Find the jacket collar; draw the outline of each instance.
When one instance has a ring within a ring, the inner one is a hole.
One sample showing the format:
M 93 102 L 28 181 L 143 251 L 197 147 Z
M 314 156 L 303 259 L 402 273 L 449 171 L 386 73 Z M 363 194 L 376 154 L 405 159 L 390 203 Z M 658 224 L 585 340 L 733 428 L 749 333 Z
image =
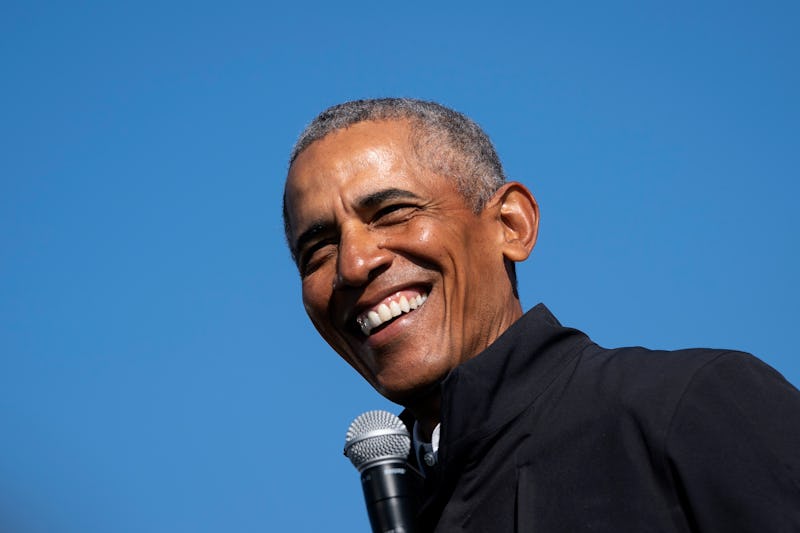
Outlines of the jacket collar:
M 560 370 L 577 356 L 581 348 L 591 342 L 584 334 L 574 329 L 563 327 L 542 303 L 526 313 L 485 350 L 456 368 L 442 382 L 441 442 L 438 459 L 444 464 L 452 462 L 455 467 L 471 456 L 479 455 L 479 442 L 494 434 L 515 418 L 541 395 Z
M 437 463 L 429 476 L 413 475 L 421 503 L 418 519 L 424 530 L 433 530 L 467 462 L 480 459 L 496 434 L 536 401 L 562 369 L 577 358 L 585 346 L 591 344 L 590 339 L 577 330 L 563 327 L 543 304 L 539 304 L 525 314 L 484 351 L 451 371 L 441 384 L 441 429 Z M 413 427 L 413 417 L 407 409 L 400 416 L 409 428 Z M 416 454 L 412 452 L 409 457 L 409 465 L 416 467 Z

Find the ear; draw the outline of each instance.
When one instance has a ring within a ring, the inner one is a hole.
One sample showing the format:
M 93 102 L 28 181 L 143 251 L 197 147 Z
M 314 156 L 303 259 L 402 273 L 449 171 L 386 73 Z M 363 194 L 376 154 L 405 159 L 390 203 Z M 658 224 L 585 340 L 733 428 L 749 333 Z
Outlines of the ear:
M 498 190 L 489 202 L 494 205 L 500 224 L 503 241 L 502 247 L 504 257 L 508 260 L 514 262 L 521 262 L 528 258 L 536 242 L 538 233 L 539 215 L 538 206 L 535 199 L 529 190 L 519 182 L 508 182 Z

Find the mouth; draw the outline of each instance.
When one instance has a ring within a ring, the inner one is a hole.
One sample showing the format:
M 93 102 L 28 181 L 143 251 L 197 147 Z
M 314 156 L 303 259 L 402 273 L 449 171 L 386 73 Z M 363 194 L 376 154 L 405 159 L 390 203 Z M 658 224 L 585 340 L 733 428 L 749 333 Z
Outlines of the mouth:
M 418 309 L 424 304 L 428 297 L 428 293 L 412 289 L 400 291 L 386 298 L 376 305 L 361 313 L 356 319 L 357 324 L 361 331 L 365 336 L 369 336 L 374 332 L 390 323 L 395 319 L 403 315 L 411 313 Z

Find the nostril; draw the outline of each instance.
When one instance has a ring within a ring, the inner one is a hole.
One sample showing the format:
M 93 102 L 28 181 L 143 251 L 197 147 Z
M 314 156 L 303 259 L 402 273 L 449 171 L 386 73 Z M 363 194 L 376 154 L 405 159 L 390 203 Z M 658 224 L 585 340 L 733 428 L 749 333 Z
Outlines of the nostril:
M 392 262 L 392 254 L 367 231 L 350 231 L 342 234 L 337 261 L 337 274 L 334 283 L 334 288 L 349 286 L 362 286 L 381 274 Z
M 370 282 L 387 270 L 391 262 L 391 257 L 387 256 L 386 258 L 370 263 L 363 262 L 357 265 L 341 266 L 337 269 L 336 275 L 333 280 L 333 290 L 348 287 L 360 287 Z

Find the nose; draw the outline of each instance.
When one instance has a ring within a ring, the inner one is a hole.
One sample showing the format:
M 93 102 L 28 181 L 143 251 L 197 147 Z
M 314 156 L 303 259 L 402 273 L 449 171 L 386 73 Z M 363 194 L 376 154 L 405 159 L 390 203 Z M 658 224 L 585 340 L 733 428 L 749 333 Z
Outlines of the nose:
M 342 229 L 337 260 L 337 273 L 334 283 L 334 289 L 348 287 L 361 287 L 391 264 L 393 254 L 384 247 L 383 239 L 364 225 L 354 225 Z

